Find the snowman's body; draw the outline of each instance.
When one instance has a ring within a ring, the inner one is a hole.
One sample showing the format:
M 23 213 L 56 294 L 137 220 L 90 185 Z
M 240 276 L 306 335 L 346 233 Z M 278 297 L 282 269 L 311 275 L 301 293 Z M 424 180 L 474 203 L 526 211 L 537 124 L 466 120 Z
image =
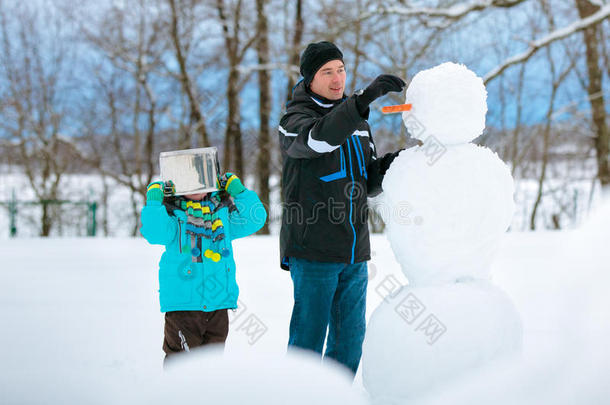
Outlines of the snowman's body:
M 462 65 L 446 63 L 415 75 L 407 91 L 406 102 L 413 104 L 413 111 L 404 115 L 405 124 L 416 119 L 419 127 L 425 129 L 418 135 L 424 143 L 421 147 L 401 152 L 386 174 L 383 184 L 385 203 L 390 213 L 397 211 L 392 207 L 409 206 L 411 216 L 419 219 L 417 224 L 391 216 L 386 219 L 388 237 L 397 260 L 410 283 L 399 292 L 387 298 L 374 312 L 369 323 L 363 349 L 363 382 L 373 399 L 381 403 L 392 403 L 419 398 L 474 369 L 520 349 L 522 332 L 520 318 L 507 295 L 489 281 L 491 260 L 501 238 L 509 226 L 514 210 L 512 177 L 506 165 L 491 150 L 469 143 L 483 132 L 486 108 L 486 91 L 481 79 Z M 442 148 L 443 154 L 431 160 L 427 148 Z

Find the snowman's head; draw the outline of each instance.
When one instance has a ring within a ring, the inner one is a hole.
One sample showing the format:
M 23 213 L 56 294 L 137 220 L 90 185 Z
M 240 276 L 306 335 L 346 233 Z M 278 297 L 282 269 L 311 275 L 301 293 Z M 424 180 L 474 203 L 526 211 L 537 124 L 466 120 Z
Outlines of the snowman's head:
M 430 69 L 417 73 L 410 83 L 406 93 L 406 103 L 413 105 L 412 110 L 403 114 L 403 121 L 409 130 L 415 121 L 418 125 L 419 131 L 410 131 L 412 136 L 425 142 L 432 136 L 439 142 L 445 145 L 451 145 L 469 142 L 482 134 L 485 126 L 486 104 L 487 93 L 482 79 L 464 65 L 447 62 Z

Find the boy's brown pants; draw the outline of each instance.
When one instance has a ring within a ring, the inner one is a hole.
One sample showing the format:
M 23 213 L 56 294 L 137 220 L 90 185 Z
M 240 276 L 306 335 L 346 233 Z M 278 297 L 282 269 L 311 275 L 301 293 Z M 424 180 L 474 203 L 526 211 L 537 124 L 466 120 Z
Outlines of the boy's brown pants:
M 165 320 L 163 350 L 166 354 L 164 361 L 164 367 L 167 365 L 168 357 L 180 352 L 189 351 L 193 348 L 209 344 L 224 344 L 228 335 L 229 325 L 227 308 L 209 312 L 197 311 L 173 311 L 165 313 Z

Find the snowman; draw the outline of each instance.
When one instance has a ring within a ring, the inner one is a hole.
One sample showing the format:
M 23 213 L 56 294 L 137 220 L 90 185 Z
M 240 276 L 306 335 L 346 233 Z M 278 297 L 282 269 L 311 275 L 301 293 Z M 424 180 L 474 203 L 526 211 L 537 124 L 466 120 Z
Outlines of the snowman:
M 413 136 L 424 142 L 421 146 L 403 151 L 393 162 L 383 181 L 384 203 L 394 214 L 386 218 L 387 235 L 396 258 L 410 283 L 386 298 L 371 316 L 364 341 L 362 363 L 363 383 L 375 403 L 413 403 L 482 367 L 516 354 L 521 350 L 522 332 L 520 317 L 509 297 L 490 281 L 490 265 L 499 243 L 510 224 L 514 210 L 513 194 L 514 184 L 509 169 L 497 155 L 487 148 L 470 143 L 484 131 L 487 93 L 483 81 L 462 64 L 445 63 L 430 69 L 419 72 L 412 80 L 406 92 L 406 102 L 412 105 L 411 111 L 403 113 L 403 120 Z M 415 223 L 400 217 L 392 207 L 408 206 Z

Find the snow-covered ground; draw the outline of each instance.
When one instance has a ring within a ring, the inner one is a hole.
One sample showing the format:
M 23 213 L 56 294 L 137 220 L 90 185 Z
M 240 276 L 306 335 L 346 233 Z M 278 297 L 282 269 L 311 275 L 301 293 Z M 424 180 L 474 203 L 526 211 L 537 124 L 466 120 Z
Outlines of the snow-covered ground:
M 157 266 L 162 247 L 148 245 L 143 239 L 104 239 L 100 238 L 48 239 L 5 239 L 0 246 L 0 296 L 2 333 L 0 339 L 2 345 L 0 390 L 5 404 L 38 403 L 120 403 L 119 398 L 132 398 L 130 404 L 151 396 L 163 387 L 162 358 L 163 315 L 159 312 Z M 582 329 L 582 322 L 608 322 L 608 307 L 598 305 L 593 312 L 579 306 L 589 287 L 599 287 L 597 280 L 589 278 L 593 267 L 610 267 L 576 246 L 582 239 L 577 231 L 565 232 L 508 233 L 494 265 L 493 280 L 511 296 L 521 314 L 524 326 L 524 358 L 574 358 L 585 346 L 578 339 L 587 337 L 574 332 Z M 240 309 L 231 314 L 231 328 L 225 351 L 266 359 L 255 364 L 262 376 L 269 364 L 285 355 L 292 302 L 292 286 L 289 274 L 278 267 L 278 241 L 276 236 L 253 236 L 234 242 L 240 291 Z M 369 279 L 367 317 L 393 288 L 406 281 L 384 236 L 375 234 L 372 238 L 373 257 L 369 265 Z M 222 383 L 203 375 L 200 386 L 190 387 L 194 397 L 206 402 L 206 392 L 223 390 L 230 398 L 246 386 L 247 373 L 236 374 Z M 271 397 L 279 384 L 271 383 L 257 387 Z M 354 391 L 366 398 L 359 372 L 354 383 Z M 310 386 L 303 380 L 295 380 L 294 384 L 306 386 L 309 392 L 316 392 L 316 386 Z M 574 362 L 558 362 L 568 369 Z M 170 397 L 172 385 L 164 388 Z M 256 371 L 252 379 L 261 378 Z M 566 348 L 577 348 L 566 353 Z

